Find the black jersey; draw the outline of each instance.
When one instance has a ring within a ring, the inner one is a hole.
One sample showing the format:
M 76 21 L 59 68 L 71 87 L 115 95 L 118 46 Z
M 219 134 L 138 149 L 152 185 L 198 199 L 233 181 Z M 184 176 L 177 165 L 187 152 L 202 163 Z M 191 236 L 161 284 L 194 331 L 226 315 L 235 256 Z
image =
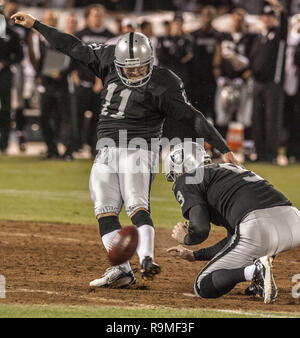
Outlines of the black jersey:
M 140 137 L 149 142 L 160 137 L 164 119 L 168 116 L 179 121 L 193 122 L 193 127 L 197 132 L 199 136 L 206 139 L 206 141 L 223 153 L 230 151 L 224 140 L 216 130 L 205 118 L 202 113 L 198 111 L 187 101 L 182 81 L 170 70 L 159 67 L 154 67 L 151 78 L 147 84 L 138 88 L 132 88 L 124 85 L 117 74 L 114 64 L 114 57 L 115 45 L 98 44 L 86 45 L 74 36 L 58 31 L 54 28 L 36 21 L 34 27 L 57 49 L 88 66 L 90 70 L 103 81 L 103 89 L 101 93 L 101 103 L 99 111 L 98 138 L 112 138 L 118 146 L 119 136 L 119 131 L 127 130 L 127 140 Z
M 189 210 L 194 206 L 200 204 L 207 208 L 209 213 L 211 222 L 217 225 L 223 226 L 229 230 L 235 228 L 250 211 L 284 205 L 291 205 L 291 203 L 282 193 L 278 191 L 268 182 L 259 176 L 252 172 L 232 164 L 225 164 L 211 164 L 180 176 L 173 186 L 174 193 L 182 209 L 183 216 L 188 219 Z M 193 180 L 200 177 L 200 170 L 203 170 L 203 180 L 199 183 L 193 184 Z M 186 184 L 186 177 L 191 180 L 190 184 Z
M 221 39 L 221 51 L 228 50 L 249 58 L 249 55 L 254 39 L 257 36 L 253 33 L 234 33 L 230 34 L 228 33 L 224 33 Z M 236 70 L 230 61 L 222 58 L 221 65 L 221 76 L 223 76 L 232 79 L 240 77 L 245 70 Z

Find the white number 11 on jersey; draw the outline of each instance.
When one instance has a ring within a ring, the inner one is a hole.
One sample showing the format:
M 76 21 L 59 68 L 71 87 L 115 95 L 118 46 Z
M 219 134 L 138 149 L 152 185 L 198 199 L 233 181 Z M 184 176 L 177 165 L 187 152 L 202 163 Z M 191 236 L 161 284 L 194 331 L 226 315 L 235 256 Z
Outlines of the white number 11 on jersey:
M 122 98 L 118 109 L 118 113 L 116 114 L 111 114 L 110 117 L 114 118 L 121 119 L 125 117 L 125 110 L 130 96 L 132 92 L 132 91 L 128 89 L 125 89 L 121 91 L 120 96 Z M 102 108 L 101 115 L 105 115 L 104 116 L 108 115 L 108 107 L 111 103 L 111 100 L 114 93 L 118 85 L 114 83 L 112 83 L 108 85 L 107 89 L 107 93 L 105 99 L 106 101 Z

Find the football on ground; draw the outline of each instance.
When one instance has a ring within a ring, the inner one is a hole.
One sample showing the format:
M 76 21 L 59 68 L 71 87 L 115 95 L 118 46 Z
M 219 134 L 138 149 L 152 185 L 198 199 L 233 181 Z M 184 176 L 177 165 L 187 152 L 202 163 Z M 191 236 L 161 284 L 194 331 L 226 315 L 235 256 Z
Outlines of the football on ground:
M 133 226 L 127 226 L 121 229 L 112 240 L 110 245 L 110 249 L 108 252 L 108 257 L 110 262 L 112 266 L 119 265 L 125 262 L 131 258 L 135 253 L 137 248 L 138 242 L 138 233 L 136 227 L 132 225 Z

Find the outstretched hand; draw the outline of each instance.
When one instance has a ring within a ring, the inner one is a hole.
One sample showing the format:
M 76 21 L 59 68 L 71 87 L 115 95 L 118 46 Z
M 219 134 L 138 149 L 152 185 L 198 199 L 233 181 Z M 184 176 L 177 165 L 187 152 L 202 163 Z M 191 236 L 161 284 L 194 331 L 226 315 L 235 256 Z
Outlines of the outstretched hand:
M 241 161 L 238 161 L 233 152 L 228 152 L 222 155 L 222 160 L 226 163 L 231 163 L 241 167 L 243 167 L 243 165 L 239 162 Z
M 28 29 L 31 29 L 33 26 L 36 20 L 34 17 L 26 13 L 22 12 L 18 12 L 10 17 L 12 18 L 10 19 L 14 20 L 15 24 L 21 25 L 22 26 Z
M 193 262 L 195 261 L 195 258 L 192 250 L 187 249 L 180 245 L 177 245 L 179 246 L 169 248 L 167 251 L 170 254 L 174 257 L 179 257 L 188 261 Z
M 179 222 L 174 226 L 171 237 L 177 241 L 178 243 L 183 244 L 184 244 L 184 239 L 186 235 L 188 232 L 188 224 L 186 221 L 184 224 L 181 222 Z

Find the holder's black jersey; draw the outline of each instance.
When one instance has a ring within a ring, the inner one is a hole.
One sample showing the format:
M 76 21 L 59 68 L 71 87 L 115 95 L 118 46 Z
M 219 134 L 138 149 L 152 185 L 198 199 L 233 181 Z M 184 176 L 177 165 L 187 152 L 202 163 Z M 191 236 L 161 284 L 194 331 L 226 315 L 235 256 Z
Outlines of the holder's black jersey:
M 278 191 L 268 182 L 259 176 L 252 172 L 232 164 L 224 163 L 226 164 L 213 164 L 198 168 L 192 172 L 184 174 L 177 179 L 173 187 L 174 193 L 182 209 L 183 216 L 188 219 L 189 211 L 193 206 L 200 204 L 208 210 L 210 217 L 210 221 L 216 225 L 224 226 L 230 233 L 250 211 L 284 205 L 291 205 L 291 203 L 282 193 Z
M 214 127 L 206 120 L 202 113 L 198 111 L 187 101 L 182 81 L 170 70 L 158 67 L 154 67 L 150 81 L 142 87 L 132 88 L 123 84 L 117 74 L 114 64 L 114 56 L 115 46 L 102 44 L 85 45 L 77 38 L 71 35 L 60 32 L 53 28 L 36 21 L 34 26 L 55 48 L 86 65 L 103 81 L 103 89 L 101 93 L 101 104 L 99 111 L 98 138 L 112 138 L 118 146 L 119 130 L 126 130 L 128 142 L 133 138 L 141 137 L 149 143 L 153 139 L 160 137 L 164 119 L 170 117 L 180 121 L 185 121 L 193 122 L 194 128 L 200 137 L 205 138 L 207 142 L 223 153 L 230 151 L 224 140 Z

